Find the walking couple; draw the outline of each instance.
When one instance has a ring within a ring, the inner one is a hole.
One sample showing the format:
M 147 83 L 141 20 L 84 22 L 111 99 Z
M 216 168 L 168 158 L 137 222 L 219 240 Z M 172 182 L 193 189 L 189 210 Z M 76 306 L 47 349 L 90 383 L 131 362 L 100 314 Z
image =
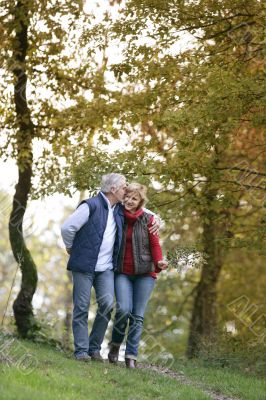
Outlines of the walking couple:
M 74 305 L 73 314 L 74 355 L 77 360 L 90 360 L 103 361 L 100 351 L 106 330 L 110 319 L 114 301 L 116 295 L 116 312 L 108 358 L 110 363 L 117 363 L 120 346 L 124 339 L 128 321 L 129 325 L 126 343 L 125 360 L 127 368 L 135 368 L 142 329 L 145 310 L 155 283 L 157 273 L 167 268 L 167 263 L 163 258 L 158 236 L 158 225 L 154 220 L 153 213 L 143 207 L 146 201 L 146 186 L 137 183 L 127 184 L 124 176 L 116 173 L 110 173 L 102 177 L 101 189 L 98 195 L 81 202 L 76 210 L 64 223 L 61 230 L 64 243 L 70 256 L 67 269 L 71 270 L 73 279 L 73 301 Z M 95 290 L 98 309 L 89 337 L 88 332 L 88 315 L 92 286 Z

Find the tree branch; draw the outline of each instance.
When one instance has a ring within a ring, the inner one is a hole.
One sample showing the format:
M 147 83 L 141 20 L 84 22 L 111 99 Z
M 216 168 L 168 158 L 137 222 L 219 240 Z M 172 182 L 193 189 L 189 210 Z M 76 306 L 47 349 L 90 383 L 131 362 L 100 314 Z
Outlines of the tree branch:
M 234 170 L 244 172 L 248 172 L 250 174 L 254 174 L 260 176 L 265 176 L 266 178 L 266 173 L 258 172 L 247 168 L 233 167 L 217 167 L 213 169 L 220 170 Z

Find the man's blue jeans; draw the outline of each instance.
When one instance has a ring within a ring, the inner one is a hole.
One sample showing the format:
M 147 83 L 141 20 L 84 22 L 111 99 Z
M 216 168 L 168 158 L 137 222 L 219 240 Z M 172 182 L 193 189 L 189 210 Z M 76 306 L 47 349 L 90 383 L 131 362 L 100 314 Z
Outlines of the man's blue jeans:
M 112 335 L 112 344 L 120 345 L 123 341 L 128 321 L 129 319 L 129 328 L 127 338 L 125 354 L 126 358 L 137 359 L 138 349 L 142 331 L 145 310 L 149 299 L 155 284 L 155 279 L 150 276 L 137 275 L 133 276 L 122 274 L 115 274 L 116 313 Z
M 85 273 L 72 271 L 73 281 L 73 302 L 74 304 L 72 325 L 74 338 L 74 353 L 76 357 L 88 354 L 90 355 L 96 352 L 100 351 L 104 337 L 111 315 L 114 299 L 114 274 L 112 270 L 107 270 L 103 272 Z M 91 332 L 90 337 L 88 335 L 88 314 L 89 310 L 92 285 L 95 290 L 98 308 Z

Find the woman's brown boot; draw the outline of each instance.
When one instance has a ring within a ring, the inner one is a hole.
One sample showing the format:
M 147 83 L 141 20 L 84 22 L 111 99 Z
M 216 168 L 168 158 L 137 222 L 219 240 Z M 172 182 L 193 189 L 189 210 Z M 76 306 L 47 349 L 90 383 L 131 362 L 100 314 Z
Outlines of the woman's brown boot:
M 111 344 L 110 347 L 110 349 L 108 355 L 108 359 L 110 363 L 112 363 L 116 364 L 118 362 L 118 358 L 119 354 L 120 345 Z
M 132 369 L 136 368 L 136 360 L 129 358 L 125 358 L 125 361 L 126 367 Z

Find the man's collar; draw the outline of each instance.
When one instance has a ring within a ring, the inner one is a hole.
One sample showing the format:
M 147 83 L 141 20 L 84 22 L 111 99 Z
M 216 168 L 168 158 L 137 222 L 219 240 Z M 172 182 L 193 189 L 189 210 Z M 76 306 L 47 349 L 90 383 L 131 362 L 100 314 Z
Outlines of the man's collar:
M 114 209 L 117 204 L 116 202 L 113 206 L 112 206 L 109 200 L 105 195 L 104 193 L 100 191 L 100 193 L 106 202 L 108 206 L 108 208 L 110 208 Z

